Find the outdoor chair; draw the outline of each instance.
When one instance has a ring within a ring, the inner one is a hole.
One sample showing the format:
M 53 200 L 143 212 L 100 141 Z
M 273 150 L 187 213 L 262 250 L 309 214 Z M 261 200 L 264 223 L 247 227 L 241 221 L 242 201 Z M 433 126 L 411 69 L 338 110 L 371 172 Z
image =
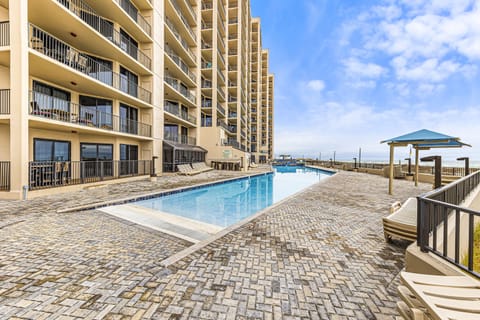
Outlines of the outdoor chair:
M 450 319 L 459 319 L 468 320 L 479 319 L 480 309 L 480 281 L 468 276 L 448 276 L 430 275 L 402 272 L 400 273 L 402 284 L 397 288 L 402 301 L 397 304 L 398 309 L 403 318 L 416 320 L 421 319 L 433 319 L 437 320 Z
M 383 218 L 383 224 L 385 240 L 388 242 L 393 237 L 412 241 L 416 241 L 417 233 L 417 198 L 410 198 L 402 205 L 398 202 L 393 204 L 390 210 L 391 214 Z

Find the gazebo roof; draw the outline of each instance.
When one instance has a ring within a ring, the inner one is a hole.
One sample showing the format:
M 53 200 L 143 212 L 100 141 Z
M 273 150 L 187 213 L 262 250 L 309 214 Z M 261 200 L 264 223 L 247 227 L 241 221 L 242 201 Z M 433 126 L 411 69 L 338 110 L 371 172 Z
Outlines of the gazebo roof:
M 419 144 L 415 145 L 416 148 L 422 149 L 441 148 L 460 148 L 464 146 L 472 147 L 470 146 L 472 145 L 455 140 L 451 140 L 448 142 L 435 143 L 431 143 Z
M 441 143 L 450 143 L 450 141 L 458 141 L 459 139 L 458 137 L 454 137 L 450 136 L 440 133 L 424 129 L 417 131 L 400 136 L 382 141 L 380 143 L 397 144 L 395 143 L 402 144 L 422 144 L 423 141 L 426 144 L 435 144 L 436 142 Z

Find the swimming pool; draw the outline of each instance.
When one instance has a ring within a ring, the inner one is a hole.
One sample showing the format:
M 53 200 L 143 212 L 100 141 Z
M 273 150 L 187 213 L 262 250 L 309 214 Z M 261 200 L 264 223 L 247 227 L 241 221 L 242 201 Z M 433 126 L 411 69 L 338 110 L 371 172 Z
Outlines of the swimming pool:
M 135 205 L 162 212 L 175 215 L 213 225 L 223 227 L 227 227 L 321 180 L 333 174 L 327 171 L 304 167 L 274 167 L 274 172 L 270 173 L 199 188 L 141 201 L 135 203 Z

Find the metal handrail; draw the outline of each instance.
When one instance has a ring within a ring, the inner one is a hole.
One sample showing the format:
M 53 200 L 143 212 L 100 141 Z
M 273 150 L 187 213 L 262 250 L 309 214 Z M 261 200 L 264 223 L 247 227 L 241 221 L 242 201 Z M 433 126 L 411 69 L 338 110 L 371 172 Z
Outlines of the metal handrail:
M 150 70 L 151 68 L 151 59 L 130 40 L 114 29 L 113 25 L 101 16 L 97 14 L 95 10 L 90 7 L 84 0 L 56 0 L 68 10 L 79 18 L 99 33 L 106 39 L 109 41 Z M 119 1 L 129 1 L 127 0 L 116 0 Z
M 197 39 L 197 38 L 195 34 L 191 28 L 187 20 L 182 13 L 180 8 L 176 0 L 170 0 L 170 1 L 172 5 L 175 9 L 178 15 L 182 21 L 187 30 L 194 40 L 196 43 Z
M 225 110 L 218 102 L 217 104 L 217 109 L 221 115 L 222 114 L 224 117 L 225 115 Z
M 10 189 L 10 162 L 8 161 L 0 161 L 0 191 L 9 191 Z
M 191 71 L 187 63 L 178 55 L 176 53 L 168 44 L 165 44 L 165 50 L 164 50 L 167 54 L 182 71 L 194 82 L 196 82 L 196 78 L 195 74 Z
M 143 88 L 136 83 L 117 73 L 111 69 L 101 64 L 93 59 L 88 55 L 78 50 L 66 43 L 54 37 L 48 33 L 30 23 L 29 34 L 30 41 L 29 44 L 30 48 L 92 78 L 134 97 L 143 100 L 144 102 L 151 103 L 151 92 Z
M 189 55 L 192 60 L 195 61 L 195 55 L 192 50 L 189 46 L 188 43 L 180 34 L 171 20 L 167 17 L 165 17 L 165 22 L 168 27 Z
M 480 218 L 480 212 L 467 208 L 461 206 L 461 204 L 471 193 L 476 188 L 480 185 L 480 171 L 478 171 L 452 183 L 417 197 L 417 244 L 423 252 L 431 252 L 461 269 L 477 277 L 480 277 L 480 272 L 473 270 L 473 257 L 474 239 L 475 217 Z M 461 234 L 468 233 L 467 246 L 468 259 L 466 267 L 460 262 L 461 254 Z M 449 224 L 453 222 L 454 233 L 455 237 L 453 246 L 454 252 L 452 257 L 452 252 L 448 252 L 449 246 Z M 463 215 L 468 215 L 468 226 L 467 230 L 461 230 L 462 226 L 461 221 Z M 441 246 L 437 245 L 442 242 Z
M 178 104 L 171 103 L 170 101 L 165 101 L 164 106 L 164 110 L 169 113 L 193 124 L 196 125 L 196 117 L 182 111 L 181 110 Z
M 193 103 L 195 103 L 196 99 L 195 95 L 193 94 L 187 89 L 180 85 L 182 82 L 178 79 L 175 78 L 171 76 L 167 73 L 165 73 L 164 77 L 164 81 L 178 92 L 188 100 Z
M 138 135 L 147 137 L 151 137 L 152 131 L 152 126 L 132 119 L 126 118 L 113 114 L 89 109 L 85 106 L 65 100 L 34 91 L 30 91 L 30 115 L 68 123 L 117 132 Z
M 9 21 L 2 21 L 4 22 L 0 22 L 0 47 L 3 46 L 9 46 L 10 44 L 10 32 Z
M 196 138 L 187 136 L 188 135 L 173 135 L 167 134 L 164 136 L 164 140 L 165 140 L 182 144 L 192 145 L 196 145 Z
M 10 89 L 0 89 L 0 115 L 6 115 L 10 114 Z
M 151 35 L 151 26 L 145 18 L 133 4 L 128 0 L 116 0 L 119 4 L 122 9 L 144 30 L 150 37 Z

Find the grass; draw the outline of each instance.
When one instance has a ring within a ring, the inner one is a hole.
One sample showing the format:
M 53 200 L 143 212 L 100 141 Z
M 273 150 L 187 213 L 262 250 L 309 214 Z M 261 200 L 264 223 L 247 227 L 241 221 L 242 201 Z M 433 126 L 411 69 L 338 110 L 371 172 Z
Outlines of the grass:
M 474 236 L 473 261 L 473 270 L 477 272 L 480 272 L 480 223 L 476 225 L 474 232 Z M 466 266 L 468 266 L 468 254 L 466 254 L 462 260 L 462 264 Z

